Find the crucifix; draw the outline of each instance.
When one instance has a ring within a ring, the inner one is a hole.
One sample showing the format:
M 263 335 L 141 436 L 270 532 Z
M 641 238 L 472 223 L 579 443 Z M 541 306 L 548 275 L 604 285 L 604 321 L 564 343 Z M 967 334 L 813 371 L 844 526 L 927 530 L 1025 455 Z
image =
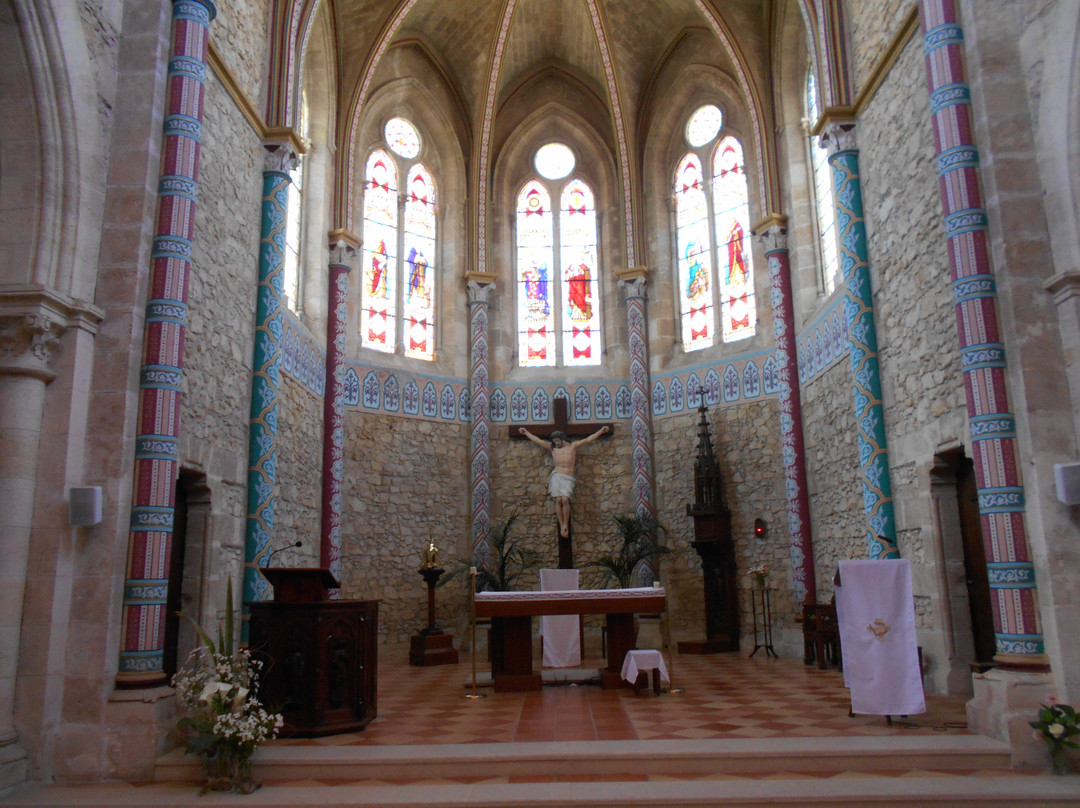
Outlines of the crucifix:
M 611 433 L 612 424 L 576 422 L 572 424 L 568 421 L 568 400 L 560 396 L 553 400 L 554 424 L 522 425 L 509 426 L 509 434 L 512 439 L 528 439 L 551 451 L 555 465 L 555 471 L 549 481 L 549 491 L 556 500 L 559 569 L 573 569 L 572 533 L 570 519 L 570 497 L 573 487 L 573 476 L 576 448 Z M 559 488 L 564 484 L 569 485 L 567 489 Z

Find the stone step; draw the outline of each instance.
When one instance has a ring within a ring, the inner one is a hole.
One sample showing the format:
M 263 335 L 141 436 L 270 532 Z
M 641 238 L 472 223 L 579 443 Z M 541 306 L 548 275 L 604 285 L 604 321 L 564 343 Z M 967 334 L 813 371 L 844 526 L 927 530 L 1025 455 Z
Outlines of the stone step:
M 948 772 L 1011 769 L 1009 746 L 980 735 L 923 736 L 793 738 L 636 741 L 601 741 L 403 746 L 268 745 L 259 751 L 254 761 L 257 780 L 412 781 L 461 777 L 477 778 L 512 777 L 589 777 L 616 781 L 619 775 L 694 777 L 719 774 L 742 775 L 806 774 L 927 770 Z M 159 758 L 155 778 L 159 782 L 196 781 L 202 776 L 198 759 L 175 750 Z

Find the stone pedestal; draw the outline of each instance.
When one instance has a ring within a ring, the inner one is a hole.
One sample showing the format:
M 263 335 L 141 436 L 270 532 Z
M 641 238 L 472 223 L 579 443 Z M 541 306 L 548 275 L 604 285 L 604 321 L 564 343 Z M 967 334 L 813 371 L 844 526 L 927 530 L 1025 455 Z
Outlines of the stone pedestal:
M 1020 767 L 1048 768 L 1049 754 L 1044 742 L 1033 737 L 1033 731 L 1028 723 L 1037 719 L 1040 707 L 1053 692 L 1053 681 L 1050 674 L 994 669 L 985 673 L 973 675 L 974 697 L 966 705 L 968 727 L 971 731 L 1009 744 L 1012 751 L 1012 765 Z
M 457 664 L 459 660 L 458 652 L 453 646 L 453 636 L 440 632 L 436 634 L 421 633 L 410 637 L 410 650 L 409 661 L 412 666 L 431 666 L 445 664 Z

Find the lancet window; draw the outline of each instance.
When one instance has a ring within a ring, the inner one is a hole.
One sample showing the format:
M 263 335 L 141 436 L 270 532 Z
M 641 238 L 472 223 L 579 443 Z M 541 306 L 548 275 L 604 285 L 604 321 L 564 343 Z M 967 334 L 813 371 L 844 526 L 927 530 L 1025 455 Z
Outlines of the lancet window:
M 821 281 L 825 294 L 831 294 L 840 276 L 836 227 L 835 222 L 835 205 L 831 171 L 828 162 L 828 152 L 817 139 L 809 135 L 809 129 L 813 127 L 820 115 L 814 76 L 812 67 L 807 74 L 805 102 L 806 108 L 808 144 L 811 168 L 813 175 L 814 202 L 819 248 L 819 265 L 821 269 Z
M 598 274 L 597 221 L 594 192 L 583 179 L 571 176 L 575 165 L 573 153 L 561 144 L 549 144 L 538 151 L 535 164 L 540 177 L 528 181 L 518 192 L 516 210 L 516 250 L 518 342 L 519 365 L 525 367 L 598 365 L 601 361 L 600 310 Z
M 406 357 L 431 361 L 435 351 L 435 277 L 437 237 L 436 192 L 432 174 L 422 162 L 413 162 L 420 154 L 422 146 L 419 133 L 408 121 L 395 117 L 384 127 L 385 147 L 376 148 L 368 157 L 364 178 L 363 272 L 361 294 L 361 343 L 363 347 L 387 353 L 396 353 L 398 344 Z
M 692 351 L 715 345 L 718 328 L 722 342 L 731 342 L 753 336 L 756 330 L 756 309 L 747 188 L 742 145 L 736 138 L 723 133 L 721 110 L 713 104 L 697 109 L 688 122 L 684 134 L 690 149 L 680 160 L 675 172 L 673 193 L 675 205 L 679 312 L 683 350 Z

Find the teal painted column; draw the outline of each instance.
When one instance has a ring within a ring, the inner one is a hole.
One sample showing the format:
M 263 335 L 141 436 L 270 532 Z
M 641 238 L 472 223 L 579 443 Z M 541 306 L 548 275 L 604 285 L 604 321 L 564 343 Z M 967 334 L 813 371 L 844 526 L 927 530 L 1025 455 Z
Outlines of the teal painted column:
M 820 138 L 828 150 L 835 191 L 838 236 L 842 269 L 847 291 L 845 309 L 849 338 L 860 469 L 862 481 L 870 559 L 898 558 L 894 507 L 892 498 L 881 390 L 881 381 L 870 278 L 867 239 L 861 194 L 858 152 L 855 146 L 853 123 L 830 122 Z
M 270 585 L 257 570 L 272 550 L 275 499 L 278 396 L 281 359 L 283 272 L 286 235 L 286 219 L 290 169 L 295 167 L 297 156 L 289 145 L 268 145 L 264 166 L 262 214 L 249 433 L 248 491 L 243 598 L 244 604 L 270 599 Z M 243 632 L 246 640 L 247 624 L 245 618 Z

